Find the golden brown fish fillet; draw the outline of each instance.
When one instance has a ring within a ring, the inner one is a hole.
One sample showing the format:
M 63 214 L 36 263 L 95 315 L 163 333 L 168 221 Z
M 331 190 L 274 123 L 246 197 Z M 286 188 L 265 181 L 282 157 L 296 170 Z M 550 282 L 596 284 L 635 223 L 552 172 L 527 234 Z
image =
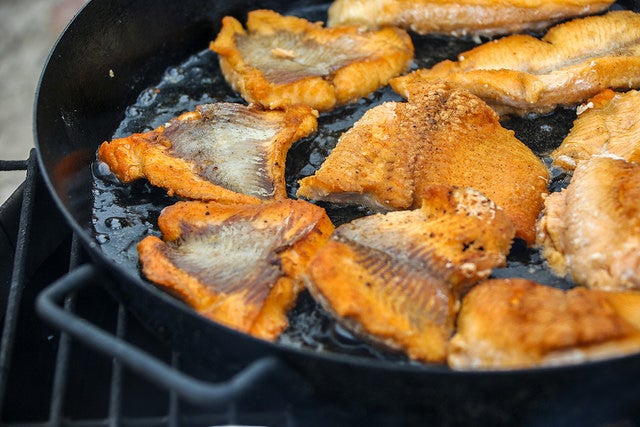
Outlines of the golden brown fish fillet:
M 328 26 L 349 24 L 354 25 L 363 25 L 369 28 L 376 28 L 390 25 L 414 31 L 420 34 L 445 34 L 455 36 L 470 35 L 498 35 L 533 30 L 541 30 L 558 21 L 568 18 L 596 13 L 604 10 L 614 2 L 609 0 L 576 0 L 568 1 L 546 0 L 509 0 L 505 1 L 483 0 L 467 0 L 463 1 L 445 0 L 335 0 L 329 10 Z
M 455 369 L 511 369 L 570 364 L 625 355 L 631 353 L 640 352 L 640 325 L 637 314 L 640 310 L 640 292 L 603 292 L 580 288 L 565 291 L 546 286 L 524 279 L 493 279 L 477 285 L 464 297 L 458 318 L 456 335 L 451 339 L 448 363 Z
M 603 156 L 595 156 L 588 160 L 581 161 L 576 168 L 569 185 L 565 190 L 550 195 L 545 202 L 543 214 L 538 224 L 537 242 L 543 249 L 543 253 L 550 267 L 560 276 L 567 274 L 576 284 L 602 290 L 640 290 L 640 164 Z
M 459 55 L 457 61 L 445 60 L 428 69 L 420 69 L 405 76 L 392 79 L 390 83 L 394 90 L 406 97 L 410 96 L 411 86 L 442 79 L 455 87 L 467 89 L 483 99 L 500 114 L 546 113 L 559 106 L 570 106 L 579 104 L 607 88 L 627 90 L 640 87 L 640 14 L 629 11 L 616 11 L 602 15 L 573 20 L 551 28 L 541 40 L 528 35 L 514 35 L 486 43 Z
M 407 70 L 413 58 L 413 45 L 410 37 L 405 31 L 391 27 L 368 33 L 357 26 L 346 26 L 334 28 L 324 28 L 321 23 L 312 23 L 304 19 L 291 16 L 283 16 L 267 9 L 249 12 L 246 31 L 234 17 L 224 17 L 221 32 L 209 48 L 218 53 L 222 71 L 229 84 L 247 100 L 272 108 L 290 104 L 303 103 L 311 106 L 319 111 L 326 111 L 338 106 L 352 102 L 387 84 L 390 78 L 397 76 Z
M 404 352 L 412 359 L 434 362 L 444 362 L 447 351 L 447 343 L 452 333 L 459 295 L 479 280 L 488 276 L 493 268 L 504 265 L 514 232 L 512 223 L 496 205 L 480 193 L 472 189 L 456 189 L 446 186 L 429 187 L 422 207 L 416 210 L 378 214 L 358 219 L 338 227 L 328 242 L 311 261 L 305 281 L 313 296 L 345 326 L 366 338 Z
M 139 243 L 138 249 L 144 275 L 185 301 L 204 316 L 237 330 L 268 340 L 275 340 L 287 325 L 287 312 L 295 302 L 297 294 L 303 287 L 300 278 L 314 252 L 325 243 L 334 227 L 323 209 L 305 201 L 286 200 L 254 205 L 228 205 L 200 202 L 180 202 L 165 209 L 159 217 L 159 225 L 164 241 L 154 236 L 148 236 Z
M 286 107 L 280 110 L 264 110 L 260 107 L 229 103 L 218 103 L 198 106 L 196 111 L 183 114 L 155 130 L 105 142 L 99 147 L 98 156 L 120 180 L 126 183 L 142 178 L 148 179 L 151 184 L 167 189 L 168 193 L 191 199 L 210 200 L 222 202 L 256 203 L 260 201 L 287 198 L 284 178 L 286 154 L 293 143 L 317 130 L 317 112 L 304 105 Z
M 452 89 L 442 83 L 422 87 L 422 92 L 415 94 L 408 103 L 387 103 L 369 110 L 351 129 L 341 136 L 336 146 L 315 175 L 301 179 L 297 195 L 310 199 L 365 205 L 380 211 L 414 208 L 420 205 L 426 187 L 435 184 L 444 184 L 461 187 L 472 187 L 482 192 L 504 210 L 516 227 L 516 236 L 532 244 L 535 238 L 535 223 L 543 204 L 543 198 L 547 193 L 548 170 L 530 149 L 516 138 L 513 133 L 500 125 L 498 116 L 481 100 L 468 92 Z
M 600 93 L 578 108 L 578 117 L 574 122 L 573 127 L 560 146 L 550 154 L 554 164 L 568 170 L 573 170 L 578 162 L 587 159 L 597 154 L 608 154 L 619 157 L 629 161 L 640 161 L 640 121 L 637 116 L 640 109 L 640 92 L 634 90 L 624 93 L 617 93 L 608 89 Z

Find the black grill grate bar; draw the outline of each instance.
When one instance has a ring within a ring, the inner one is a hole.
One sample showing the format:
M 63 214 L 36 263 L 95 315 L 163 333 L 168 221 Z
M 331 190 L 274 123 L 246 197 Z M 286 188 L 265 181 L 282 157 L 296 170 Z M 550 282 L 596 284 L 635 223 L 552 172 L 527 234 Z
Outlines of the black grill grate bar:
M 16 249 L 11 280 L 5 313 L 5 318 L 0 345 L 0 417 L 3 412 L 3 407 L 14 344 L 20 304 L 26 280 L 26 266 L 29 255 L 29 239 L 35 199 L 36 178 L 38 171 L 35 150 L 32 149 L 28 160 L 23 162 L 3 161 L 1 166 L 26 166 L 27 171 L 21 207 Z
M 186 415 L 180 419 L 179 427 L 221 426 L 234 425 L 228 423 L 225 417 L 213 414 L 197 415 Z M 140 416 L 138 417 L 122 417 L 118 426 L 131 427 L 165 427 L 172 424 L 166 416 L 150 416 L 148 417 Z M 112 423 L 110 418 L 96 418 L 94 419 L 63 419 L 60 425 L 63 427 L 109 427 Z M 15 422 L 10 424 L 3 424 L 3 427 L 51 427 L 51 422 Z M 264 424 L 255 424 L 259 426 Z
M 179 397 L 177 392 L 171 389 L 169 392 L 168 420 L 168 427 L 179 427 L 180 413 Z M 171 351 L 171 365 L 175 370 L 179 369 L 179 354 L 175 351 Z
M 279 418 L 268 412 L 263 413 L 254 413 L 253 419 L 243 422 L 238 423 L 230 421 L 225 414 L 195 414 L 183 415 L 180 419 L 177 425 L 181 427 L 224 426 L 277 426 L 294 427 L 298 424 L 288 422 L 289 418 L 284 422 Z M 132 427 L 164 427 L 174 425 L 168 416 L 139 416 L 133 417 L 123 416 L 117 426 Z M 112 425 L 110 418 L 96 418 L 94 419 L 64 419 L 60 426 L 64 427 L 108 427 Z M 50 427 L 52 424 L 45 422 L 15 422 L 5 427 Z M 273 419 L 276 424 L 266 424 L 265 420 Z M 330 421 L 327 425 L 332 425 Z
M 27 160 L 0 160 L 0 171 L 12 171 L 27 170 L 28 166 L 31 161 L 31 158 Z
M 121 422 L 122 412 L 123 374 L 123 369 L 122 365 L 117 359 L 113 359 L 112 364 L 112 372 L 110 390 L 109 415 L 109 426 L 114 427 L 119 426 Z M 119 338 L 124 340 L 126 335 L 127 325 L 127 320 L 126 311 L 122 304 L 118 304 L 117 321 L 115 334 Z
M 110 386 L 110 398 L 108 416 L 108 426 L 113 427 L 123 425 L 124 417 L 122 411 L 123 396 L 125 395 L 124 386 L 124 376 L 127 372 L 122 363 L 116 357 L 112 361 L 112 372 Z M 174 390 L 169 390 L 169 396 L 167 406 L 166 418 L 159 420 L 154 420 L 148 419 L 145 421 L 140 420 L 140 425 L 149 426 L 155 425 L 156 421 L 160 425 L 170 427 L 181 427 L 181 418 L 179 398 L 178 393 Z M 118 303 L 118 309 L 116 327 L 114 333 L 116 337 L 123 340 L 127 340 L 128 311 L 124 305 Z M 175 369 L 179 369 L 179 357 L 175 350 L 172 354 L 171 366 Z
M 67 333 L 62 332 L 60 335 L 59 344 L 54 367 L 54 376 L 52 388 L 52 398 L 50 407 L 49 424 L 52 427 L 61 426 L 63 421 L 62 413 L 66 394 L 68 376 L 71 339 Z M 79 240 L 74 233 L 70 253 L 69 271 L 80 264 L 80 245 Z M 68 311 L 74 311 L 76 300 L 76 295 L 72 294 L 65 299 L 64 308 Z

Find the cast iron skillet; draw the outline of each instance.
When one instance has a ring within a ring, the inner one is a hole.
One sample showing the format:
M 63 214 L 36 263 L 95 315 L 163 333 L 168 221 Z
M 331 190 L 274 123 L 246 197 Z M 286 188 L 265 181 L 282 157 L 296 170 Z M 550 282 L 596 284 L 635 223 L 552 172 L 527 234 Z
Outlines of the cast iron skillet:
M 248 10 L 267 8 L 286 13 L 293 10 L 325 11 L 323 2 L 310 0 L 293 2 L 274 1 L 158 0 L 92 0 L 75 18 L 58 41 L 45 66 L 36 98 L 35 115 L 35 141 L 44 178 L 60 209 L 93 259 L 93 264 L 81 267 L 43 293 L 38 301 L 39 313 L 59 327 L 84 341 L 119 358 L 129 367 L 166 386 L 175 388 L 186 398 L 199 403 L 216 404 L 243 392 L 254 378 L 285 369 L 301 375 L 320 393 L 329 394 L 342 401 L 355 401 L 403 410 L 429 411 L 438 415 L 441 422 L 463 421 L 469 415 L 481 417 L 489 423 L 519 422 L 544 423 L 551 412 L 559 424 L 559 413 L 570 422 L 595 423 L 640 415 L 637 408 L 640 383 L 634 380 L 640 373 L 640 355 L 564 367 L 496 372 L 455 372 L 443 366 L 426 365 L 301 348 L 279 343 L 267 343 L 214 324 L 142 279 L 138 270 L 105 254 L 96 238 L 93 214 L 94 203 L 92 166 L 97 146 L 114 135 L 127 111 L 143 91 L 160 81 L 166 69 L 203 50 L 217 33 L 222 15 L 234 15 L 244 23 Z M 126 344 L 109 337 L 87 324 L 74 322 L 57 305 L 69 291 L 98 281 L 128 307 L 146 326 L 188 357 L 202 361 L 235 360 L 239 374 L 227 382 L 212 384 L 185 377 L 169 367 L 142 354 L 131 355 Z

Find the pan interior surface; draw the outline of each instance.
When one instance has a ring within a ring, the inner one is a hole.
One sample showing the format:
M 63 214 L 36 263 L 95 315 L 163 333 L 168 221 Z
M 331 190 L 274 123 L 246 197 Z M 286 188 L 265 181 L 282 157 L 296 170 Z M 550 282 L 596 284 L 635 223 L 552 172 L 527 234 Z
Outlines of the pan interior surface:
M 139 268 L 136 244 L 148 234 L 158 235 L 157 218 L 163 208 L 178 201 L 143 181 L 127 184 L 119 183 L 104 166 L 95 161 L 95 153 L 99 144 L 106 140 L 152 129 L 199 104 L 222 101 L 243 102 L 229 87 L 220 73 L 216 55 L 207 49 L 208 42 L 214 38 L 223 15 L 234 15 L 243 22 L 249 10 L 267 7 L 316 21 L 326 21 L 327 2 L 313 1 L 288 2 L 266 1 L 240 1 L 229 3 L 195 0 L 149 2 L 144 0 L 107 2 L 92 0 L 65 32 L 51 54 L 40 83 L 36 106 L 36 142 L 45 179 L 63 212 L 93 254 L 104 262 L 107 268 L 116 269 L 135 286 L 144 281 Z M 310 354 L 345 356 L 350 360 L 361 360 L 373 366 L 402 366 L 412 371 L 426 366 L 408 361 L 405 356 L 382 350 L 353 336 L 321 309 L 306 292 L 290 315 L 290 326 L 276 345 Z M 298 180 L 313 173 L 331 151 L 340 135 L 370 108 L 383 102 L 402 100 L 387 86 L 355 103 L 321 115 L 317 133 L 296 143 L 289 152 L 286 176 L 289 196 L 295 195 Z M 514 130 L 517 137 L 543 158 L 560 143 L 575 118 L 575 109 L 560 109 L 550 115 L 507 120 L 503 125 Z M 572 284 L 551 274 L 544 266 L 539 253 L 516 242 L 508 260 L 508 267 L 494 271 L 494 277 L 526 277 L 554 287 L 569 288 Z M 417 55 L 414 68 L 428 67 L 444 59 L 450 59 L 486 40 L 412 35 Z M 364 209 L 323 204 L 336 226 L 370 213 Z M 558 190 L 567 184 L 568 177 L 559 173 L 553 177 L 552 188 Z M 143 283 L 151 293 L 160 294 L 150 283 Z M 105 16 L 118 18 L 105 21 Z M 440 366 L 427 366 L 439 371 Z
M 178 200 L 167 196 L 165 191 L 151 186 L 143 181 L 127 184 L 119 183 L 104 164 L 93 162 L 93 232 L 102 252 L 134 274 L 140 274 L 136 244 L 148 234 L 158 235 L 157 218 L 163 207 L 173 204 Z M 114 132 L 112 138 L 124 137 L 132 133 L 147 131 L 163 124 L 181 113 L 195 109 L 196 105 L 214 102 L 244 102 L 226 83 L 220 71 L 216 54 L 206 49 L 193 53 L 186 61 L 167 68 L 157 83 L 142 90 L 135 101 L 126 108 L 124 118 Z M 382 350 L 355 337 L 336 322 L 305 292 L 301 296 L 296 307 L 290 314 L 290 326 L 279 339 L 280 344 L 296 348 L 335 353 L 402 364 L 414 364 L 401 355 Z M 313 173 L 332 150 L 340 135 L 349 128 L 369 109 L 384 102 L 403 100 L 390 87 L 386 87 L 357 102 L 320 115 L 318 132 L 296 143 L 288 153 L 286 178 L 289 196 L 294 199 L 298 180 Z M 574 109 L 561 109 L 548 116 L 511 119 L 503 124 L 514 130 L 517 136 L 542 158 L 558 145 L 570 127 L 575 116 Z M 519 242 L 514 245 L 507 267 L 495 271 L 494 277 L 527 277 L 552 286 L 563 288 L 571 287 L 570 283 L 554 276 L 544 267 L 540 254 Z M 413 35 L 417 56 L 413 68 L 430 66 L 444 59 L 450 59 L 486 40 L 456 39 L 446 37 Z M 336 226 L 370 213 L 364 208 L 322 204 Z M 309 7 L 289 12 L 314 21 L 326 21 L 326 7 Z M 557 174 L 552 185 L 561 188 L 566 184 L 566 176 Z

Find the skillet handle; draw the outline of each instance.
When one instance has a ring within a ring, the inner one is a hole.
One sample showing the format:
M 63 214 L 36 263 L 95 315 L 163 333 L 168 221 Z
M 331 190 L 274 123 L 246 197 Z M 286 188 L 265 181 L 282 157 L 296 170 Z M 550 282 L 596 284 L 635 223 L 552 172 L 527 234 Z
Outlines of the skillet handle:
M 86 263 L 52 284 L 39 294 L 36 300 L 36 310 L 39 315 L 59 329 L 93 348 L 105 353 L 119 361 L 133 371 L 162 387 L 175 391 L 178 395 L 192 403 L 206 406 L 227 405 L 247 394 L 248 390 L 258 382 L 286 367 L 279 359 L 273 356 L 266 356 L 253 362 L 226 382 L 212 383 L 199 380 L 180 372 L 173 367 L 161 361 L 136 347 L 62 308 L 61 304 L 65 296 L 77 291 L 97 281 L 98 272 L 95 266 Z

